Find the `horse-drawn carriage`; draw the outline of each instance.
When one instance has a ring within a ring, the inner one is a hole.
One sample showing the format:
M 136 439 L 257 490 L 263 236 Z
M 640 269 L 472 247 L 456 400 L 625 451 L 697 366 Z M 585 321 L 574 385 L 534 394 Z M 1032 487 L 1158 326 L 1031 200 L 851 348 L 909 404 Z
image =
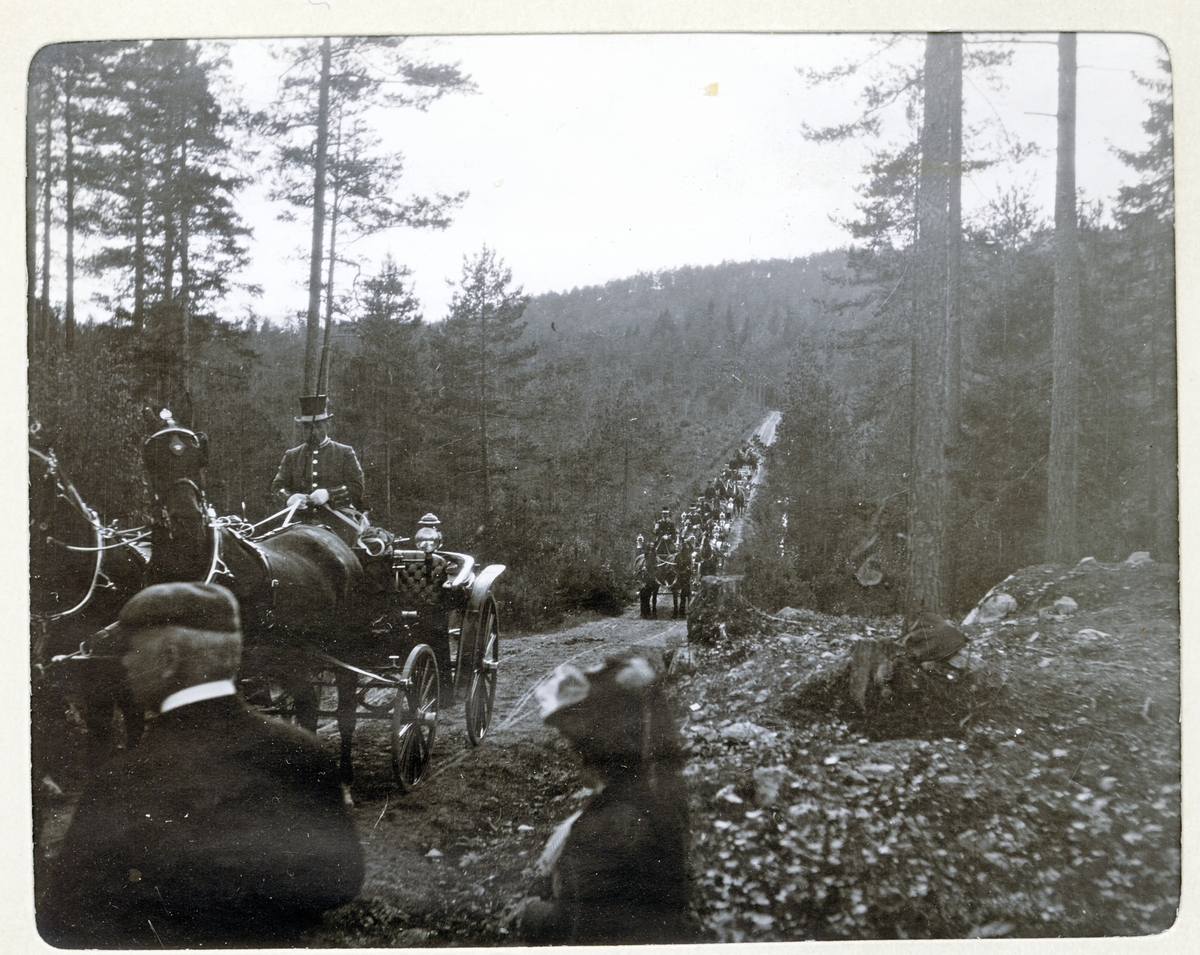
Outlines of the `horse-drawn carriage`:
M 358 552 L 364 574 L 351 601 L 358 606 L 349 613 L 348 630 L 325 649 L 305 641 L 281 658 L 279 644 L 259 639 L 249 643 L 242 658 L 247 696 L 267 711 L 311 725 L 321 716 L 336 716 L 342 734 L 344 779 L 349 777 L 349 743 L 357 718 L 378 718 L 390 724 L 393 775 L 398 786 L 406 793 L 421 783 L 427 771 L 442 707 L 463 703 L 468 741 L 477 746 L 491 725 L 499 666 L 498 608 L 492 588 L 504 565 L 477 567 L 472 556 L 427 546 L 423 549 L 387 548 L 380 553 Z M 315 710 L 306 719 L 295 693 L 295 683 L 280 675 L 293 666 L 314 677 Z M 245 538 L 266 553 L 272 542 L 305 525 L 287 522 L 270 532 Z M 338 703 L 334 709 L 322 708 L 322 701 L 332 687 Z M 237 583 L 217 575 L 213 582 Z
M 344 515 L 322 506 L 300 514 L 292 507 L 255 526 L 238 517 L 216 517 L 201 489 L 201 469 L 207 464 L 207 437 L 170 421 L 144 442 L 144 459 L 156 504 L 148 560 L 124 599 L 144 585 L 172 581 L 204 581 L 226 585 L 239 600 L 244 634 L 243 687 L 247 700 L 315 731 L 320 715 L 336 715 L 341 738 L 342 781 L 351 782 L 351 739 L 358 717 L 389 721 L 394 777 L 405 792 L 420 783 L 426 774 L 442 707 L 463 702 L 468 740 L 474 746 L 484 738 L 491 723 L 499 664 L 498 608 L 492 588 L 504 565 L 477 567 L 471 555 L 440 550 L 440 535 L 419 539 L 417 549 L 405 549 L 385 531 L 366 536 L 347 535 Z M 82 642 L 73 631 L 66 652 L 34 653 L 39 672 L 74 670 L 77 684 L 103 672 L 107 681 L 121 669 L 116 651 L 105 642 L 119 606 L 106 609 L 105 620 L 86 615 L 93 626 Z M 70 508 L 35 508 L 42 482 L 49 500 L 62 495 L 61 485 L 36 477 L 31 464 L 31 524 L 70 519 Z M 95 566 L 116 547 L 98 538 L 96 544 L 67 552 L 88 551 Z M 336 690 L 336 709 L 320 709 L 329 685 Z M 39 537 L 67 539 L 63 530 L 37 527 Z M 41 586 L 41 578 L 31 573 L 31 590 Z M 81 511 L 94 524 L 94 515 L 84 505 Z

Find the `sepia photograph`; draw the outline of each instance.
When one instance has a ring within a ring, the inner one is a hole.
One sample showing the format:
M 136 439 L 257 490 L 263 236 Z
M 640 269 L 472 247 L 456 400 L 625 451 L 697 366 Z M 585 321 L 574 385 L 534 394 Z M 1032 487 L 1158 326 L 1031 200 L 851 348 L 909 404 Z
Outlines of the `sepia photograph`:
M 1174 51 L 1150 32 L 370 32 L 226 38 L 145 33 L 43 44 L 24 61 L 24 184 L 25 400 L 27 432 L 29 677 L 18 717 L 29 725 L 28 814 L 12 821 L 32 892 L 27 934 L 57 948 L 359 948 L 1162 937 L 1181 913 L 1184 856 Z

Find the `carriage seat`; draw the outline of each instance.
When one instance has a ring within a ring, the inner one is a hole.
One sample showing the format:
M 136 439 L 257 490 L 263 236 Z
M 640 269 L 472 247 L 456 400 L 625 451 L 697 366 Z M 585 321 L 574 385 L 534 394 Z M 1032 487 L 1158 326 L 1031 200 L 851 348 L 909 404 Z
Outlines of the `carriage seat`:
M 449 570 L 450 562 L 440 554 L 434 553 L 428 563 L 424 552 L 417 550 L 394 550 L 392 556 L 392 565 L 394 592 L 398 594 L 401 605 L 414 607 L 436 605 L 443 600 L 443 586 L 450 578 Z

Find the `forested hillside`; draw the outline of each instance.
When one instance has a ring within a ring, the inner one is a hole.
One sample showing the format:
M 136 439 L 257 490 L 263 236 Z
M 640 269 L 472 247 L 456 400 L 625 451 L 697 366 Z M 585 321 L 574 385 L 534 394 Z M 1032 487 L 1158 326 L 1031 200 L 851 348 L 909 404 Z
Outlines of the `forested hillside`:
M 268 514 L 267 489 L 284 449 L 300 440 L 291 420 L 306 389 L 329 393 L 336 437 L 359 450 L 373 520 L 404 535 L 427 510 L 440 514 L 449 545 L 510 566 L 503 593 L 516 620 L 533 622 L 576 607 L 617 608 L 628 596 L 632 542 L 664 505 L 678 513 L 771 407 L 785 413 L 748 557 L 749 585 L 761 602 L 887 612 L 906 608 L 914 570 L 938 565 L 945 608 L 965 606 L 1012 569 L 1046 560 L 1052 413 L 1063 367 L 1072 369 L 1074 520 L 1077 556 L 1119 557 L 1139 547 L 1170 561 L 1176 545 L 1172 127 L 1169 79 L 1147 80 L 1149 148 L 1123 157 L 1136 181 L 1109 206 L 1085 205 L 1078 215 L 1078 360 L 1063 360 L 1056 344 L 1061 237 L 1017 184 L 957 231 L 954 291 L 931 303 L 931 271 L 919 239 L 917 191 L 931 187 L 916 144 L 878 148 L 847 249 L 794 259 L 677 268 L 531 298 L 496 249 L 468 250 L 449 314 L 426 315 L 403 261 L 366 271 L 351 256 L 351 239 L 384 228 L 444 228 L 463 194 L 393 199 L 402 166 L 373 150 L 365 105 L 409 107 L 472 88 L 456 68 L 415 68 L 398 39 L 297 42 L 285 51 L 291 77 L 273 111 L 252 116 L 229 95 L 220 48 L 181 40 L 49 47 L 31 70 L 28 154 L 29 410 L 101 518 L 128 526 L 146 521 L 150 504 L 141 473 L 140 439 L 163 406 L 212 439 L 206 493 L 218 513 Z M 286 215 L 316 206 L 309 312 L 294 324 L 273 323 L 226 305 L 253 234 L 236 200 L 249 175 L 270 176 Z M 914 499 L 934 487 L 945 551 L 928 562 L 911 554 Z M 75 319 L 75 271 L 100 280 L 106 317 L 89 324 Z M 920 117 L 920 83 L 906 81 L 895 95 Z M 385 69 L 399 70 L 410 92 L 389 101 Z M 930 314 L 937 357 L 918 352 Z M 316 127 L 324 152 L 298 132 Z
M 939 531 L 945 536 L 942 612 L 962 611 L 1017 567 L 1091 557 L 1106 561 L 1143 549 L 1164 563 L 1176 563 L 1178 550 L 1172 120 L 1168 63 L 1163 74 L 1142 81 L 1148 93 L 1147 149 L 1119 155 L 1140 181 L 1121 189 L 1110 207 L 1094 201 L 1075 210 L 1072 188 L 1065 212 L 1078 301 L 1067 359 L 1062 348 L 1063 229 L 1044 220 L 1019 184 L 990 203 L 982 216 L 962 224 L 950 301 L 931 309 L 919 271 L 923 254 L 916 214 L 921 169 L 919 149 L 881 150 L 852 231 L 842 300 L 824 303 L 827 321 L 815 334 L 795 341 L 768 494 L 757 517 L 762 528 L 750 561 L 752 587 L 761 603 L 806 605 L 833 612 L 911 611 L 913 496 L 934 485 L 945 508 Z M 1070 399 L 1074 452 L 1068 477 L 1073 535 L 1065 552 L 1053 553 L 1051 525 L 1065 505 L 1054 502 L 1049 487 L 1054 455 L 1052 414 Z M 928 423 L 917 402 L 922 379 L 931 379 L 940 431 L 932 451 L 918 444 L 917 431 Z M 938 351 L 919 357 L 916 328 L 933 313 Z M 929 474 L 921 471 L 933 455 L 941 459 Z

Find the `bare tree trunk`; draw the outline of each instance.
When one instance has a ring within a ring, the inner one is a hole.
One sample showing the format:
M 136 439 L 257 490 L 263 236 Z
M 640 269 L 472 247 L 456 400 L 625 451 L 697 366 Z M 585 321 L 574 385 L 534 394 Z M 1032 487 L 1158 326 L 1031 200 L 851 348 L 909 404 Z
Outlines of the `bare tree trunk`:
M 337 172 L 340 156 L 340 120 L 339 123 L 338 150 L 335 154 L 333 164 L 334 174 L 333 197 L 330 210 L 330 233 L 327 275 L 325 286 L 325 309 L 322 345 L 316 393 L 325 394 L 327 389 L 329 366 L 329 347 L 331 334 L 337 230 L 339 209 L 339 196 L 340 190 Z
M 946 523 L 946 368 L 950 226 L 950 182 L 956 170 L 950 151 L 954 57 L 954 42 L 948 34 L 929 34 L 926 47 L 924 107 L 918 183 L 918 228 L 913 353 L 914 359 L 912 449 L 908 519 L 909 613 L 940 612 L 944 603 Z
M 27 353 L 31 358 L 38 339 L 39 311 L 37 295 L 37 220 L 38 198 L 37 175 L 37 133 L 36 118 L 39 112 L 38 103 L 40 97 L 38 84 L 30 82 L 27 87 L 27 104 L 25 208 L 25 250 L 27 277 Z M 46 181 L 50 178 L 47 170 Z
M 482 509 L 482 524 L 487 528 L 490 517 L 490 487 L 488 463 L 487 398 L 486 355 L 486 304 L 481 301 L 480 310 L 481 329 L 480 338 L 480 375 L 479 388 L 480 400 L 479 415 L 482 493 L 481 499 Z
M 310 259 L 309 300 L 307 318 L 304 375 L 304 392 L 312 395 L 318 382 L 320 357 L 318 349 L 320 335 L 321 273 L 325 219 L 325 192 L 331 59 L 331 40 L 326 36 L 322 42 L 322 61 L 319 92 L 316 151 L 314 177 L 312 245 Z
M 73 89 L 73 82 L 69 75 L 64 80 L 64 118 L 65 142 L 64 169 L 65 173 L 66 261 L 65 265 L 66 293 L 64 314 L 65 334 L 64 349 L 69 351 L 73 348 L 75 329 L 74 298 L 74 234 L 75 228 L 74 205 L 75 180 L 74 159 L 74 135 L 71 96 Z
M 39 320 L 41 337 L 46 346 L 50 346 L 51 322 L 51 313 L 49 295 L 51 256 L 53 154 L 52 150 L 53 134 L 53 113 L 54 95 L 53 88 L 48 85 L 46 96 L 45 113 L 44 161 L 42 247 L 41 297 Z
M 146 273 L 146 245 L 144 148 L 139 136 L 133 161 L 135 173 L 134 222 L 134 291 L 133 324 L 134 330 L 140 334 L 144 326 Z
M 948 321 L 946 414 L 947 448 L 952 455 L 957 447 L 960 420 L 961 378 L 961 243 L 962 221 L 961 203 L 962 165 L 962 76 L 963 40 L 961 34 L 951 34 L 950 147 L 950 163 L 949 225 L 950 233 L 948 269 Z
M 945 452 L 949 476 L 961 469 L 959 446 L 961 391 L 961 328 L 962 162 L 962 116 L 963 34 L 951 34 L 949 213 L 949 234 L 947 292 L 947 331 L 945 437 Z M 944 593 L 954 593 L 956 562 L 952 545 L 948 540 L 942 565 Z M 949 517 L 948 524 L 953 525 L 957 498 L 955 482 L 948 477 L 946 484 L 946 506 Z
M 190 208 L 186 185 L 187 140 L 185 131 L 180 146 L 180 173 L 179 182 L 185 185 L 182 194 L 178 197 L 179 215 L 180 220 L 179 227 L 180 291 L 182 337 L 181 348 L 181 374 L 183 391 L 190 405 L 190 328 L 191 306 L 191 280 L 189 256 Z
M 168 303 L 174 299 L 175 267 L 177 240 L 176 204 L 174 193 L 176 180 L 175 155 L 175 148 L 173 143 L 169 148 L 165 168 L 165 180 L 162 184 L 163 216 L 164 233 L 163 237 L 161 302 Z
M 1078 556 L 1078 411 L 1080 292 L 1080 268 L 1077 229 L 1075 170 L 1076 79 L 1076 34 L 1064 33 L 1059 36 L 1058 139 L 1055 214 L 1055 278 L 1052 347 L 1052 401 L 1048 472 L 1046 560 L 1058 563 L 1072 563 Z

